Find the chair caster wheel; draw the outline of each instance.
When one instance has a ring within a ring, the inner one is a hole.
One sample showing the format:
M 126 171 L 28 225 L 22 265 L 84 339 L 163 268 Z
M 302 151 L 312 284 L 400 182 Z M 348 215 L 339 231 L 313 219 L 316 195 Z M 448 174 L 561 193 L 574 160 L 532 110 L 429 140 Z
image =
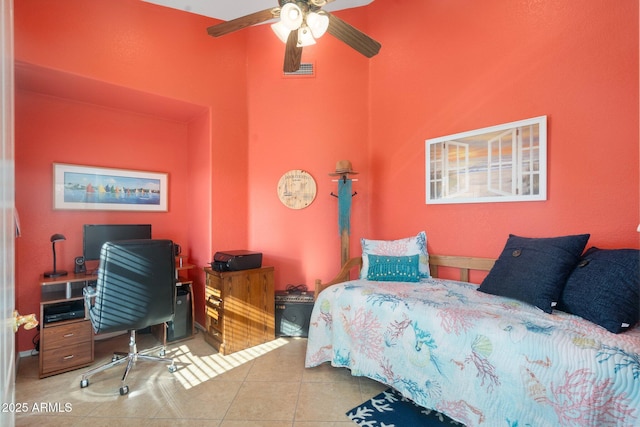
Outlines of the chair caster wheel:
M 169 372 L 172 373 L 173 373 L 177 371 L 177 367 L 174 365 L 170 365 L 168 368 Z
M 81 379 L 80 386 L 81 388 L 85 388 L 89 386 L 89 380 L 87 379 L 83 379 L 82 381 Z
M 129 390 L 129 388 L 128 386 L 124 386 L 119 389 L 120 395 L 124 395 L 128 394 Z
M 115 356 L 112 356 L 111 362 L 115 362 L 119 359 L 118 357 L 114 355 Z
M 166 355 L 166 351 L 164 349 L 160 351 L 159 354 L 160 357 L 164 357 Z

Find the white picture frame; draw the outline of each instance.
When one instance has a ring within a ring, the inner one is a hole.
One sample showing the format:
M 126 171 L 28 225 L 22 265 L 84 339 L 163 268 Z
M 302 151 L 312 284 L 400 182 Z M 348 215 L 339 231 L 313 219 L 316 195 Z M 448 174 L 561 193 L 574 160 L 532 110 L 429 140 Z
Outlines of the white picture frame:
M 450 135 L 425 140 L 426 164 L 426 204 L 433 204 L 543 201 L 547 199 L 547 115 Z
M 168 211 L 168 177 L 167 173 L 140 171 L 122 169 L 54 163 L 53 170 L 54 209 L 87 210 L 107 210 L 164 212 Z

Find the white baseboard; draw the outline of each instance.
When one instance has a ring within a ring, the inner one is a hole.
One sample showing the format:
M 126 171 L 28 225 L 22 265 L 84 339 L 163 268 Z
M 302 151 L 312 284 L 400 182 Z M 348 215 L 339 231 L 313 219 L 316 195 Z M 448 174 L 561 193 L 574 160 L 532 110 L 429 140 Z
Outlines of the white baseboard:
M 39 354 L 39 352 L 35 350 L 30 350 L 26 351 L 23 351 L 18 353 L 18 357 L 21 358 L 26 357 L 35 356 Z

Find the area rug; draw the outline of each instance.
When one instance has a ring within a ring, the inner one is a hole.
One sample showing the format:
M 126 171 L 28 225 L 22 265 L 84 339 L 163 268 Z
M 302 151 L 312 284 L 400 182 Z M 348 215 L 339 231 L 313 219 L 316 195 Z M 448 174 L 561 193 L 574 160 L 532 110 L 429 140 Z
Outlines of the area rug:
M 371 399 L 347 412 L 347 416 L 355 423 L 362 426 L 373 427 L 429 427 L 458 426 L 464 427 L 464 425 L 453 420 L 441 413 L 434 410 L 430 410 L 417 405 L 410 400 L 403 397 L 396 391 L 390 388 Z

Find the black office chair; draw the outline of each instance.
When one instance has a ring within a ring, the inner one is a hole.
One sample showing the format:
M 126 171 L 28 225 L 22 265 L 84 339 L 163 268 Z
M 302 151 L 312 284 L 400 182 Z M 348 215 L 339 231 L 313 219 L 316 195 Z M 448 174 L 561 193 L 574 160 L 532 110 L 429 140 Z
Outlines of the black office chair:
M 97 283 L 95 289 L 85 288 L 85 309 L 96 333 L 105 333 L 128 330 L 130 334 L 129 353 L 115 353 L 111 362 L 90 370 L 83 374 L 80 385 L 82 389 L 89 386 L 89 377 L 112 367 L 127 363 L 120 389 L 120 395 L 125 395 L 130 391 L 125 381 L 131 369 L 138 360 L 152 361 L 168 363 L 170 372 L 177 371 L 172 358 L 159 357 L 166 355 L 164 346 L 159 347 L 161 356 L 148 355 L 158 347 L 138 353 L 136 343 L 136 331 L 173 320 L 176 302 L 175 254 L 173 242 L 169 240 L 150 240 L 133 240 L 104 243 L 101 252 Z

